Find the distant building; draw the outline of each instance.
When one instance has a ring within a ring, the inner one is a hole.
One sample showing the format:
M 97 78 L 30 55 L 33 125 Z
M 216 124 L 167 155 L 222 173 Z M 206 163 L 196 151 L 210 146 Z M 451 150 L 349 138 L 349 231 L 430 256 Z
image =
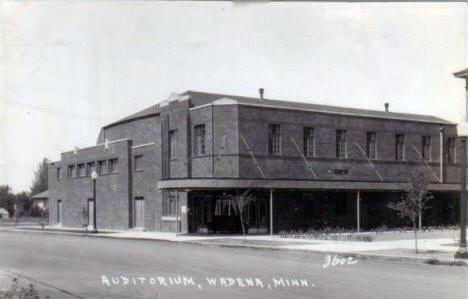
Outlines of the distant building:
M 7 210 L 3 208 L 0 208 L 0 218 L 3 219 L 9 219 L 9 214 Z
M 257 98 L 189 91 L 182 94 L 173 94 L 165 101 L 103 127 L 100 132 L 96 145 L 62 153 L 60 161 L 52 163 L 49 168 L 49 222 L 69 227 L 80 227 L 93 222 L 93 186 L 90 174 L 95 170 L 98 174 L 96 185 L 97 223 L 99 228 L 118 229 L 142 228 L 157 231 L 178 231 L 184 233 L 240 232 L 240 221 L 229 203 L 229 195 L 249 188 L 257 200 L 246 209 L 248 233 L 278 232 L 284 230 L 332 227 L 371 229 L 383 226 L 391 227 L 408 225 L 386 206 L 391 201 L 398 200 L 409 184 L 410 173 L 418 171 L 424 172 L 430 181 L 429 187 L 434 196 L 422 218 L 423 225 L 440 225 L 455 224 L 458 220 L 458 159 L 459 146 L 456 124 L 431 116 L 389 112 L 388 106 L 381 111 L 376 111 L 263 99 L 263 93 Z
M 40 209 L 43 210 L 47 209 L 48 205 L 49 192 L 47 190 L 42 192 L 31 196 L 31 200 L 32 200 L 34 206 L 36 206 Z

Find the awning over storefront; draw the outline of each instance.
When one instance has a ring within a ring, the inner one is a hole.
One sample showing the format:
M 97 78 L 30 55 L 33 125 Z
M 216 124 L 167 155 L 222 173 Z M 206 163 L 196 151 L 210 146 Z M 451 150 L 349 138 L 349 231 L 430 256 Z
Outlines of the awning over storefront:
M 158 189 L 164 190 L 175 189 L 179 190 L 214 189 L 242 189 L 246 188 L 261 189 L 273 189 L 277 190 L 281 189 L 288 190 L 356 190 L 383 191 L 403 191 L 408 189 L 409 184 L 401 182 L 374 182 L 352 181 L 296 180 L 251 179 L 220 179 L 201 178 L 197 179 L 177 179 L 158 181 Z M 435 183 L 428 186 L 429 190 L 434 191 L 459 191 L 459 184 L 449 184 Z

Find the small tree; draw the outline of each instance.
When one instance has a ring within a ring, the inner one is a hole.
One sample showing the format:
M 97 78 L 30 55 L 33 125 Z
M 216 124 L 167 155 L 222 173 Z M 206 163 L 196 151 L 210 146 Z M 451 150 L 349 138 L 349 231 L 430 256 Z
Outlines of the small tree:
M 16 198 L 15 194 L 11 190 L 10 186 L 6 185 L 1 185 L 0 188 L 0 207 L 5 208 L 8 212 L 10 217 L 13 217 L 15 209 L 14 209 Z
M 241 224 L 243 233 L 244 241 L 246 240 L 246 233 L 244 215 L 245 209 L 249 204 L 255 200 L 255 197 L 251 194 L 249 194 L 251 190 L 247 190 L 241 193 L 238 190 L 235 195 L 231 195 L 230 198 L 230 202 L 232 207 L 236 214 L 238 214 L 240 217 Z
M 24 192 L 16 193 L 15 198 L 15 199 L 16 208 L 14 217 L 25 216 L 30 216 L 31 210 L 33 206 L 30 197 L 29 193 L 22 191 Z
M 45 191 L 48 189 L 48 165 L 50 161 L 46 158 L 44 158 L 39 164 L 37 169 L 34 174 L 34 177 L 30 191 L 32 195 Z
M 415 238 L 415 252 L 418 253 L 417 238 L 417 230 L 418 232 L 417 224 L 418 218 L 421 214 L 427 207 L 427 202 L 433 197 L 428 191 L 427 186 L 428 184 L 425 178 L 423 173 L 419 173 L 415 175 L 411 175 L 410 185 L 406 193 L 402 196 L 401 200 L 395 203 L 392 202 L 388 204 L 388 207 L 396 211 L 397 211 L 399 218 L 409 218 L 413 225 L 414 234 Z

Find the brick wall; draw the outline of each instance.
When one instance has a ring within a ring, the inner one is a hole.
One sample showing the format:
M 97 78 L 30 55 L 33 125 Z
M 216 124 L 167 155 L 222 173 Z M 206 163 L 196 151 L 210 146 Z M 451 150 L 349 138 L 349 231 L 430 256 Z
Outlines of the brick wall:
M 160 167 L 161 161 L 159 153 L 160 153 L 160 143 L 156 143 L 145 146 L 132 147 L 132 160 L 136 156 L 142 156 L 142 170 L 135 170 L 135 162 L 132 167 L 133 175 L 132 181 L 133 187 L 133 194 L 132 199 L 139 198 L 143 198 L 145 207 L 145 228 L 149 230 L 159 230 L 161 229 L 159 220 L 162 212 L 162 191 L 157 190 L 157 182 L 161 177 Z
M 316 157 L 307 159 L 309 164 L 315 171 L 319 178 L 328 179 L 351 180 L 378 180 L 378 177 L 365 159 L 358 146 L 366 151 L 366 131 L 376 131 L 377 139 L 377 161 L 373 161 L 379 171 L 385 180 L 393 180 L 400 181 L 408 179 L 408 173 L 417 168 L 429 173 L 428 169 L 420 161 L 418 153 L 414 150 L 413 144 L 421 153 L 422 135 L 430 135 L 432 139 L 431 154 L 432 160 L 429 164 L 435 174 L 439 176 L 439 150 L 440 146 L 439 125 L 434 124 L 344 116 L 339 116 L 309 112 L 291 111 L 239 106 L 239 135 L 244 138 L 253 152 L 261 168 L 267 178 L 312 178 L 304 162 L 293 141 L 294 140 L 302 152 L 303 146 L 303 127 L 308 126 L 315 128 L 315 145 Z M 246 146 L 242 142 L 239 146 L 239 177 L 261 178 L 255 163 L 248 153 Z M 281 155 L 277 157 L 268 155 L 268 124 L 281 124 Z M 340 160 L 335 158 L 336 129 L 347 129 L 347 159 Z M 395 162 L 395 136 L 398 132 L 405 135 L 405 162 Z M 453 175 L 455 166 L 447 164 L 447 182 L 452 182 L 457 179 Z M 456 128 L 452 126 L 445 126 L 445 136 L 456 136 Z M 347 175 L 333 175 L 333 169 L 345 169 L 349 171 Z M 435 177 L 430 175 L 435 182 Z
M 100 160 L 119 159 L 118 173 L 102 174 L 98 176 L 96 183 L 96 200 L 97 222 L 98 227 L 112 229 L 125 229 L 129 228 L 129 203 L 130 196 L 129 175 L 128 164 L 129 154 L 132 143 L 129 139 L 118 142 L 110 143 L 108 150 L 101 146 L 96 146 L 84 149 L 78 150 L 76 155 L 72 152 L 67 152 L 62 154 L 61 161 L 53 163 L 49 169 L 49 199 L 50 203 L 49 218 L 51 224 L 57 224 L 57 200 L 62 200 L 62 225 L 65 227 L 80 227 L 87 222 L 87 211 L 88 199 L 93 199 L 93 186 L 92 179 L 88 176 L 82 177 L 68 178 L 67 173 L 67 169 L 69 165 L 76 165 L 81 163 L 96 162 Z M 57 167 L 60 167 L 62 172 L 62 179 L 58 181 L 56 175 Z
M 130 122 L 126 122 L 105 128 L 101 129 L 97 142 L 98 144 L 103 143 L 106 138 L 109 141 L 117 140 L 121 139 L 126 138 L 133 140 L 133 145 L 139 145 L 154 142 L 159 134 L 160 129 L 158 116 L 149 117 L 135 120 Z

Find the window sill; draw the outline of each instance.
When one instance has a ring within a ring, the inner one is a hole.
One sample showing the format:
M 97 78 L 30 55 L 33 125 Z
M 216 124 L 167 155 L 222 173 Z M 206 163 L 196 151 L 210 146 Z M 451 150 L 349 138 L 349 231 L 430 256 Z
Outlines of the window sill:
M 162 216 L 161 219 L 161 221 L 176 221 L 176 219 L 180 221 L 180 217 L 172 216 Z
M 98 180 L 99 178 L 100 177 L 110 175 L 120 174 L 118 173 L 120 172 L 114 172 L 112 173 L 98 174 Z M 78 177 L 70 177 L 67 179 L 71 180 L 74 179 L 78 179 L 91 178 L 90 176 L 82 176 Z
M 198 158 L 209 157 L 212 155 L 208 154 L 201 154 L 199 155 L 194 155 L 193 154 L 192 159 L 194 158 Z

